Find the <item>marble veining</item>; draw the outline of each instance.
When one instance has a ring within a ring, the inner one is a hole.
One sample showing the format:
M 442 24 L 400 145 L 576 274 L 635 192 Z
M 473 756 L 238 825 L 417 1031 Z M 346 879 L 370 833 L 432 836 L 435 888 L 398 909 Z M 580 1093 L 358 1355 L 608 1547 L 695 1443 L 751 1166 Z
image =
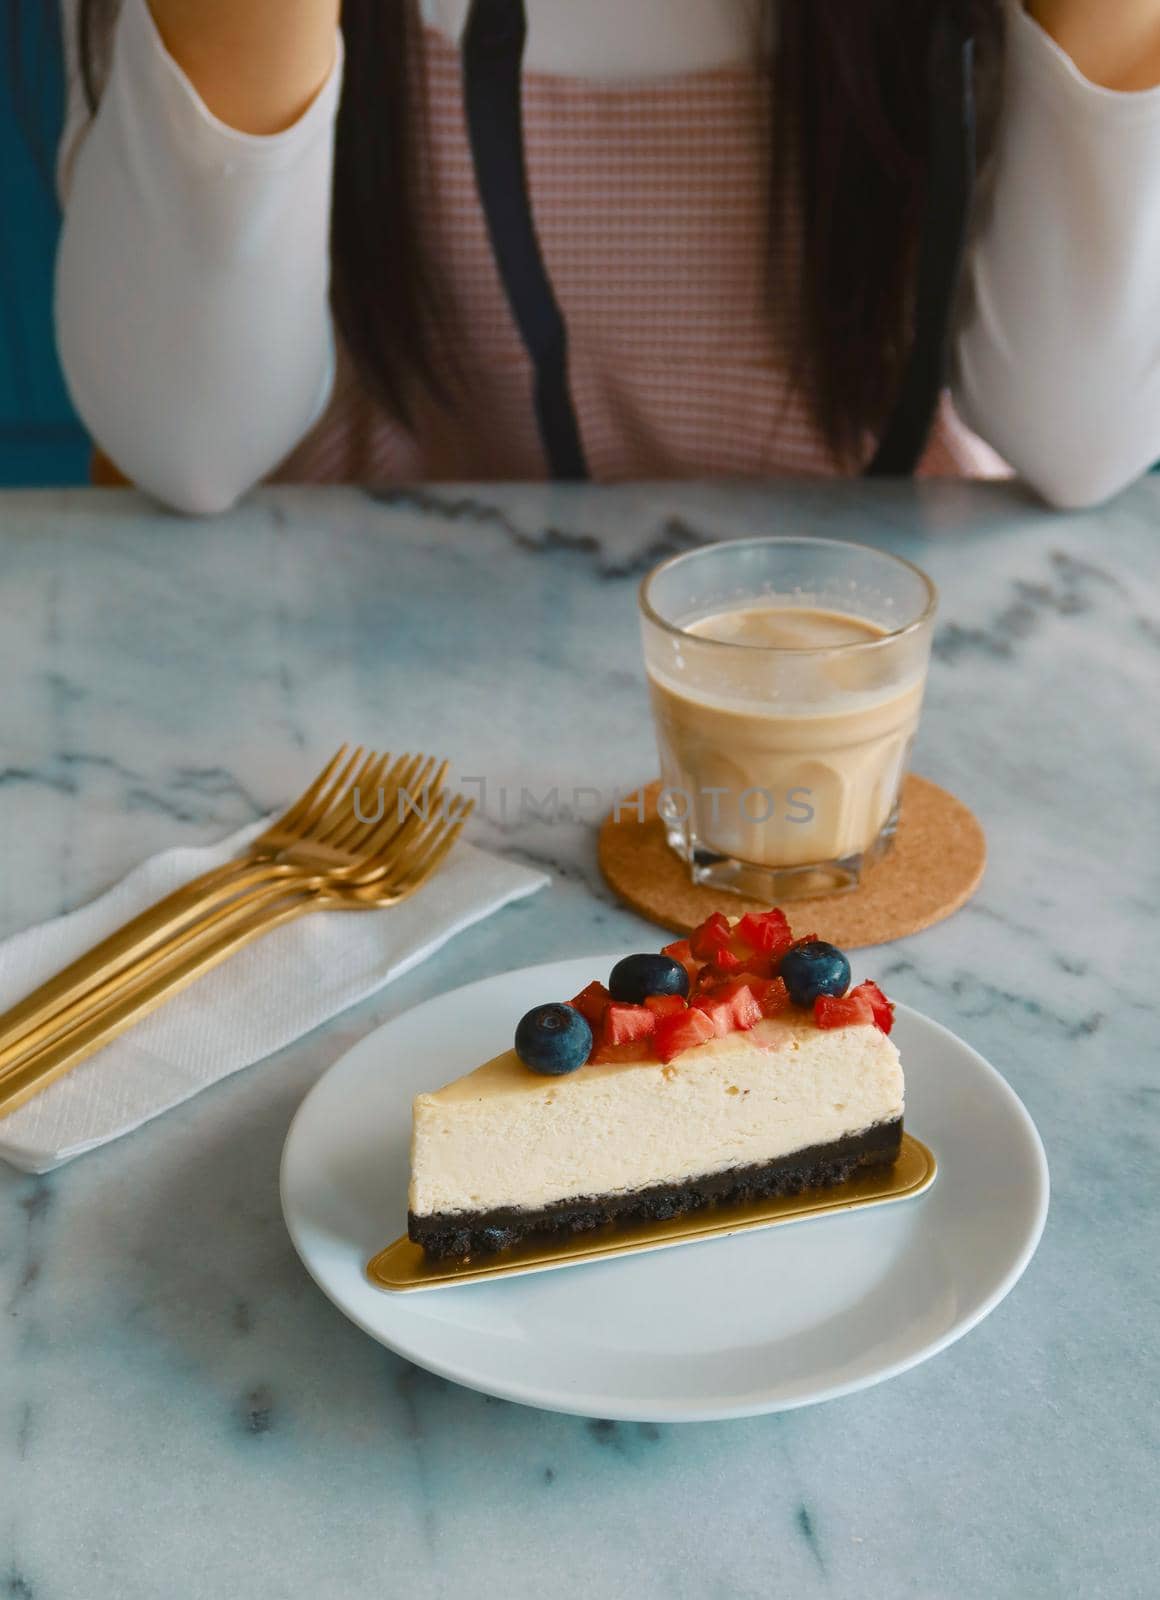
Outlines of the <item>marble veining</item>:
M 479 841 L 552 871 L 553 888 L 474 929 L 365 1005 L 131 1136 L 44 1178 L 0 1169 L 0 1594 L 23 1600 L 180 1600 L 581 1595 L 639 1600 L 877 1595 L 1124 1599 L 1156 1592 L 1156 1393 L 1160 1385 L 1156 1175 L 1160 1162 L 1154 914 L 1160 892 L 1155 711 L 1160 670 L 1160 479 L 1095 512 L 1055 517 L 1012 486 L 810 484 L 269 491 L 216 521 L 182 522 L 126 492 L 0 495 L 0 936 L 82 902 L 156 849 L 214 838 L 278 805 L 342 738 L 442 750 L 490 789 L 474 828 Z M 824 1407 L 739 1423 L 662 1428 L 542 1414 L 464 1390 L 402 1363 L 347 1324 L 306 1279 L 281 1225 L 276 1172 L 286 1126 L 304 1092 L 345 1049 L 378 1022 L 447 987 L 527 962 L 653 941 L 599 879 L 591 819 L 567 804 L 539 814 L 500 801 L 529 792 L 627 789 L 655 772 L 634 615 L 636 580 L 658 558 L 714 538 L 803 530 L 882 543 L 928 568 L 943 597 L 917 768 L 962 796 L 986 823 L 991 858 L 980 896 L 950 922 L 868 957 L 896 994 L 966 1036 L 1009 1076 L 1042 1128 L 1053 1170 L 1053 1211 L 1039 1255 L 1014 1295 L 962 1344 L 897 1381 Z

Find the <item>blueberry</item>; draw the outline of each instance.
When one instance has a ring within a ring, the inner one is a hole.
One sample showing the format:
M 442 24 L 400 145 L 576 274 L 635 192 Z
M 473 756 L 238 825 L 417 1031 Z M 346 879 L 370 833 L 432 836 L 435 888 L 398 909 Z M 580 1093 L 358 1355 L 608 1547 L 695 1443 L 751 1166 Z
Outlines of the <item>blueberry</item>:
M 787 950 L 781 961 L 779 970 L 793 1004 L 810 1007 L 819 995 L 837 997 L 844 995 L 849 985 L 851 974 L 849 962 L 843 953 L 834 946 L 823 941 L 811 941 Z
M 688 996 L 689 980 L 687 969 L 678 961 L 662 954 L 649 954 L 628 955 L 613 967 L 609 980 L 609 992 L 614 1000 L 640 1005 L 648 995 L 669 995 Z
M 564 1075 L 575 1071 L 585 1063 L 592 1049 L 593 1039 L 591 1028 L 585 1018 L 570 1005 L 551 1003 L 536 1007 L 522 1018 L 515 1032 L 515 1049 L 521 1060 L 535 1072 L 547 1075 Z

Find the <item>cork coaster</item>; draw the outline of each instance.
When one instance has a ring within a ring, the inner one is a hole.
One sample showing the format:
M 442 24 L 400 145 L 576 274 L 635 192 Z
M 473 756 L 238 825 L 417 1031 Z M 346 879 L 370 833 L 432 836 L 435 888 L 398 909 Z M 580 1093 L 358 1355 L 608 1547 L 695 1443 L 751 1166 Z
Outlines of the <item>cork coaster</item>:
M 973 895 L 983 877 L 986 849 L 982 827 L 971 811 L 946 790 L 912 773 L 904 783 L 899 823 L 892 849 L 865 872 L 857 890 L 785 904 L 797 908 L 794 925 L 846 950 L 889 942 L 925 929 L 951 915 Z M 642 824 L 626 802 L 621 808 L 621 821 L 609 816 L 601 827 L 598 850 L 603 875 L 616 894 L 643 917 L 684 935 L 716 909 L 735 916 L 747 910 L 766 909 L 764 903 L 691 883 L 686 864 L 669 848 L 655 807 L 660 781 L 645 788 L 645 820 Z

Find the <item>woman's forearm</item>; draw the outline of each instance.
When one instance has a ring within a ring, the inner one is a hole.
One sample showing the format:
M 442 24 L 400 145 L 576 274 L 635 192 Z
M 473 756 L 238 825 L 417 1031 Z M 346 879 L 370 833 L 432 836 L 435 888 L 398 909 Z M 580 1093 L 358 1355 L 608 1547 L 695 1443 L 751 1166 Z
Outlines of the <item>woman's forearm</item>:
M 227 506 L 270 471 L 302 437 L 325 401 L 334 362 L 328 304 L 328 231 L 335 109 L 342 81 L 340 60 L 302 118 L 278 135 L 260 138 L 214 119 L 161 43 L 146 0 L 124 0 L 99 113 L 88 119 L 78 74 L 70 73 L 69 146 L 62 162 L 64 222 L 58 256 L 56 307 L 58 347 L 74 404 L 97 444 L 129 479 L 177 509 L 208 513 Z M 65 0 L 65 29 L 75 26 L 75 0 Z
M 989 187 L 974 229 L 954 350 L 953 392 L 963 418 L 1052 502 L 1066 506 L 1092 505 L 1112 495 L 1160 459 L 1160 111 L 1160 94 L 1111 93 L 1092 84 L 1030 17 L 1013 9 L 1002 116 Z
M 1141 91 L 1160 85 L 1160 0 L 1029 0 L 1027 10 L 1067 53 L 1083 75 L 1096 85 L 1123 92 Z
M 333 65 L 340 0 L 149 0 L 150 9 L 168 51 L 190 80 L 208 109 L 225 124 L 244 133 L 267 135 L 281 132 L 297 121 L 325 81 Z

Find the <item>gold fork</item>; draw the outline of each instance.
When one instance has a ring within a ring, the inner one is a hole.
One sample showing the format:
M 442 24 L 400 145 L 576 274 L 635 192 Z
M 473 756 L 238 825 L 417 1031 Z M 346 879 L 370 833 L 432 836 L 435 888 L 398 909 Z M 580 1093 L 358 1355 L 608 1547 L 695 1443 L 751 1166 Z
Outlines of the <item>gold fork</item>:
M 83 980 L 41 1022 L 27 1026 L 15 1038 L 0 1038 L 0 1077 L 45 1044 L 77 1025 L 83 1016 L 104 1008 L 118 995 L 131 972 L 149 958 L 160 960 L 187 943 L 190 936 L 223 925 L 249 908 L 255 910 L 284 898 L 289 891 L 314 892 L 324 889 L 336 894 L 347 885 L 361 889 L 380 877 L 417 834 L 433 808 L 447 805 L 442 784 L 447 762 L 436 765 L 430 757 L 401 758 L 402 773 L 413 783 L 416 773 L 426 785 L 424 806 L 413 807 L 402 821 L 398 806 L 383 806 L 381 820 L 327 834 L 327 844 L 307 843 L 282 854 L 288 856 L 261 867 L 245 868 L 245 886 L 239 894 L 237 877 L 228 890 L 210 890 L 182 913 L 138 939 L 112 968 L 96 969 L 94 958 L 103 947 L 90 952 L 52 982 L 57 986 L 70 972 L 81 971 Z M 92 964 L 99 981 L 83 982 L 84 970 Z
M 428 817 L 401 842 L 397 839 L 367 863 L 358 880 L 305 884 L 292 882 L 269 886 L 262 902 L 223 906 L 161 960 L 155 954 L 142 956 L 121 974 L 113 999 L 94 1010 L 84 1010 L 76 1024 L 43 1048 L 22 1057 L 0 1074 L 0 1117 L 10 1112 L 184 988 L 259 937 L 311 910 L 380 908 L 398 904 L 420 887 L 440 866 L 468 818 L 474 802 L 456 796 L 435 819 Z
M 335 882 L 360 871 L 367 855 L 440 801 L 447 764 L 422 756 L 365 755 L 359 746 L 344 763 L 345 745 L 298 800 L 237 858 L 199 876 L 141 913 L 0 1016 L 0 1069 L 59 1029 L 58 1020 L 84 993 L 105 993 L 117 973 L 140 957 L 171 942 L 216 904 L 261 893 L 263 886 L 283 878 L 326 876 Z M 380 819 L 360 820 L 355 801 L 368 787 L 383 795 Z M 399 796 L 424 794 L 428 803 L 399 822 Z

